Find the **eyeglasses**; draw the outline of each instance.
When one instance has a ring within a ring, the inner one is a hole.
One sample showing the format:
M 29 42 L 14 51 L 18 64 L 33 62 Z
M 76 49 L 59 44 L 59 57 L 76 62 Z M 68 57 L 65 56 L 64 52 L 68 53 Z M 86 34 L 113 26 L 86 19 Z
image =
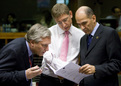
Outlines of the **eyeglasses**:
M 62 25 L 62 21 L 64 23 L 66 23 L 69 18 L 69 16 L 67 17 L 61 21 L 56 22 L 60 25 Z
M 48 44 L 42 44 L 40 45 L 44 48 L 47 48 L 48 46 Z

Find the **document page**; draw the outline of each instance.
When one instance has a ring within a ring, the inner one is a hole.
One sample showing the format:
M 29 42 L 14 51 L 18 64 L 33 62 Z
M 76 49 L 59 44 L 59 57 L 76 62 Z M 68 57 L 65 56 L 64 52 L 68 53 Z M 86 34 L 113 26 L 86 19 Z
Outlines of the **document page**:
M 90 75 L 79 73 L 79 68 L 82 67 L 78 65 L 73 63 L 70 63 L 60 69 L 56 71 L 54 69 L 54 73 L 57 75 L 67 79 L 76 83 L 79 84 L 80 81 L 84 78 Z M 48 67 L 49 65 L 52 70 L 53 70 L 53 69 L 49 64 Z

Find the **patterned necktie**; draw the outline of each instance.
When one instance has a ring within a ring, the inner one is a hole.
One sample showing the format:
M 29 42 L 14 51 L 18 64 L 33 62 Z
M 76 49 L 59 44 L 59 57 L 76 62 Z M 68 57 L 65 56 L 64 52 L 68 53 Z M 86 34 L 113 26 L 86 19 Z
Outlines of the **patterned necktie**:
M 88 36 L 87 46 L 87 50 L 88 49 L 93 37 L 90 33 Z
M 67 57 L 68 50 L 69 40 L 69 36 L 68 38 L 69 32 L 67 31 L 65 31 L 65 38 L 64 39 L 61 47 L 60 58 L 62 61 L 66 61 Z

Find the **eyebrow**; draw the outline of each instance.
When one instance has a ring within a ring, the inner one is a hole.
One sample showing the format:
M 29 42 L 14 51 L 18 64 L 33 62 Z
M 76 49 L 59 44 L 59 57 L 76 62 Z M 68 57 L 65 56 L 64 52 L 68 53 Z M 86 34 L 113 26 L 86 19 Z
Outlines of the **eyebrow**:
M 56 21 L 58 22 L 61 22 L 68 19 L 69 16 L 65 18 L 60 21 Z

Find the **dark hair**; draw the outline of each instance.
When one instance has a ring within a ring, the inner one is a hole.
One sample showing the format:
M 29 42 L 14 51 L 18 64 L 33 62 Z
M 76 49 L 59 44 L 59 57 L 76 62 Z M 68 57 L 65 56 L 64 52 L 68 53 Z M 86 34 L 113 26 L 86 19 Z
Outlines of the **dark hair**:
M 17 18 L 16 17 L 14 13 L 10 13 L 6 15 L 8 16 L 7 17 L 8 19 L 9 15 L 13 17 L 13 18 Z
M 111 11 L 114 13 L 115 13 L 115 9 L 120 7 L 116 6 L 113 6 L 115 7 L 112 7 Z
M 85 12 L 88 18 L 89 17 L 90 19 L 90 16 L 94 15 L 94 14 L 93 10 L 89 7 L 88 6 L 86 10 L 85 8 Z

